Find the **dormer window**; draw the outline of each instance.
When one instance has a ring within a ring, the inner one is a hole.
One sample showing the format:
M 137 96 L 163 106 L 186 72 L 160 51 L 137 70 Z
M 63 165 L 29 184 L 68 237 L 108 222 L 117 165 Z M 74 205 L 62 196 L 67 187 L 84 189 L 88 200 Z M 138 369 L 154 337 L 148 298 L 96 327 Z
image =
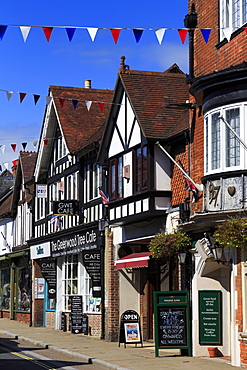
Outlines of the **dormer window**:
M 137 148 L 134 152 L 134 193 L 138 193 L 148 188 L 148 163 L 147 146 Z
M 247 22 L 247 4 L 246 0 L 220 0 L 220 10 L 219 14 L 220 14 L 221 25 L 220 29 L 221 35 L 221 40 L 225 39 L 224 29 L 231 29 L 232 31 L 233 32 L 239 28 Z
M 245 161 L 246 154 L 238 139 L 239 136 L 246 142 L 244 126 L 247 106 L 246 104 L 238 104 L 236 105 L 227 106 L 208 112 L 205 116 L 205 172 L 206 174 L 236 170 L 243 168 Z M 225 121 L 229 124 L 232 129 L 231 130 L 220 117 L 223 117 Z

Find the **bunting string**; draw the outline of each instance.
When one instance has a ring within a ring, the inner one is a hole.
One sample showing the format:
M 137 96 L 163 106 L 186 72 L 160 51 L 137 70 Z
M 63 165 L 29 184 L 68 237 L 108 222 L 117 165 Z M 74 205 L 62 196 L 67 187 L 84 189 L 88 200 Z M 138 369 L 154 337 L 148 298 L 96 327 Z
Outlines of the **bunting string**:
M 116 45 L 119 39 L 120 34 L 123 30 L 132 31 L 134 38 L 137 44 L 141 39 L 144 31 L 151 31 L 155 33 L 158 43 L 161 45 L 165 35 L 166 31 L 177 31 L 183 45 L 184 44 L 187 34 L 190 30 L 200 31 L 205 42 L 208 43 L 210 34 L 212 30 L 217 30 L 221 29 L 224 35 L 229 42 L 230 38 L 230 35 L 236 30 L 232 28 L 222 28 L 218 27 L 210 28 L 175 28 L 171 27 L 143 28 L 118 28 L 96 27 L 74 26 L 52 26 L 24 25 L 0 25 L 0 38 L 2 41 L 4 37 L 8 28 L 11 27 L 19 28 L 24 42 L 26 42 L 30 34 L 31 28 L 40 28 L 43 32 L 47 42 L 50 42 L 52 34 L 55 29 L 61 29 L 65 30 L 68 38 L 71 43 L 77 30 L 86 30 L 90 37 L 91 41 L 95 41 L 97 34 L 99 30 L 105 30 L 110 31 L 114 42 Z M 247 28 L 243 28 L 246 32 L 247 32 Z

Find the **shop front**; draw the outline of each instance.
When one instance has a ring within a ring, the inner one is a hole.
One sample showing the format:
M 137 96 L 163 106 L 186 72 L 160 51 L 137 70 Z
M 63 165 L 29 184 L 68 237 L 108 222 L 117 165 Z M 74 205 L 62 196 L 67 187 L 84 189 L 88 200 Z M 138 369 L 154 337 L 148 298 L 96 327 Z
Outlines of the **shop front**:
M 34 261 L 34 278 L 36 307 L 42 306 L 42 312 L 35 311 L 40 315 L 40 319 L 35 322 L 42 321 L 44 326 L 57 329 L 70 330 L 71 304 L 74 296 L 80 296 L 82 303 L 82 313 L 88 317 L 88 330 L 91 335 L 101 337 L 103 329 L 101 312 L 102 314 L 103 268 L 103 239 L 96 228 L 87 229 L 83 230 L 75 228 L 72 233 L 60 234 L 56 233 L 56 237 L 40 244 L 33 245 L 31 248 L 31 257 Z
M 32 295 L 31 284 L 31 267 L 29 261 L 29 250 L 26 250 L 10 253 L 0 257 L 0 303 L 1 317 L 9 318 L 13 320 L 22 321 L 30 324 L 31 320 L 30 316 Z

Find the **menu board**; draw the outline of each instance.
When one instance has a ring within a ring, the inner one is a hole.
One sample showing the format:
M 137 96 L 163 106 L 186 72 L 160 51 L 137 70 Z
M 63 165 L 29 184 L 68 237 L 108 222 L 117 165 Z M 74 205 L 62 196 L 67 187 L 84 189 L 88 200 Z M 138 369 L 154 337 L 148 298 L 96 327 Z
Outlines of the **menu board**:
M 56 264 L 54 260 L 48 259 L 42 259 L 42 261 L 40 261 L 40 265 L 42 274 L 48 285 L 48 298 L 51 299 L 55 299 L 56 297 L 56 284 L 57 280 L 56 269 Z
M 166 307 L 158 306 L 158 346 L 161 347 L 169 346 L 170 347 L 175 346 L 173 347 L 188 346 L 187 339 L 186 314 L 186 307 Z
M 82 304 L 82 296 L 78 295 L 73 295 L 75 296 L 71 296 L 71 332 L 75 334 L 82 333 L 83 331 L 83 323 Z
M 221 291 L 210 291 L 204 290 L 206 291 L 199 291 L 199 344 L 207 344 L 213 345 L 218 344 L 222 344 L 222 299 L 222 295 Z

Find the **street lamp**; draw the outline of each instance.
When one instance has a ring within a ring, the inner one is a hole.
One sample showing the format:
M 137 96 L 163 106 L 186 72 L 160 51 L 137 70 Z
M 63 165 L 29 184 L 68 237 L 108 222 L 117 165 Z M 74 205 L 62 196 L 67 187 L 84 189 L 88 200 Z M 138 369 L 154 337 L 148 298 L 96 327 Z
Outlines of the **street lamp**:
M 222 246 L 217 242 L 213 242 L 215 243 L 211 245 L 211 250 L 214 256 L 215 260 L 218 264 L 221 262 L 222 262 L 223 252 L 223 246 Z
M 183 245 L 178 251 L 178 257 L 180 265 L 186 264 L 185 263 L 187 253 L 187 249 L 185 245 Z

